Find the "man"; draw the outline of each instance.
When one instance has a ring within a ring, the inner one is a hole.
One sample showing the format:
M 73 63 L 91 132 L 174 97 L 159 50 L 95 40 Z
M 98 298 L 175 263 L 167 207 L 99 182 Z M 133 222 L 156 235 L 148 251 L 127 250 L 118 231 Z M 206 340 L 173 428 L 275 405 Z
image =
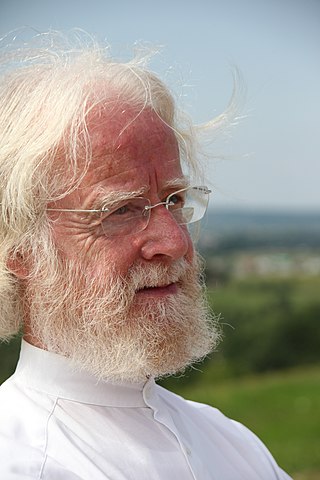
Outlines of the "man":
M 154 378 L 181 371 L 210 352 L 218 340 L 219 330 L 211 320 L 200 280 L 200 265 L 188 232 L 188 225 L 201 219 L 207 208 L 209 189 L 196 183 L 195 141 L 192 125 L 180 120 L 172 97 L 162 82 L 137 61 L 118 63 L 107 57 L 104 50 L 95 45 L 83 49 L 55 48 L 53 37 L 47 45 L 6 49 L 0 94 L 1 256 L 1 338 L 8 339 L 23 326 L 24 338 L 16 373 L 0 388 L 0 476 L 5 480 L 41 479 L 46 480 L 150 480 L 163 479 L 232 480 L 287 479 L 263 444 L 243 426 L 226 418 L 216 409 L 184 400 L 156 385 Z

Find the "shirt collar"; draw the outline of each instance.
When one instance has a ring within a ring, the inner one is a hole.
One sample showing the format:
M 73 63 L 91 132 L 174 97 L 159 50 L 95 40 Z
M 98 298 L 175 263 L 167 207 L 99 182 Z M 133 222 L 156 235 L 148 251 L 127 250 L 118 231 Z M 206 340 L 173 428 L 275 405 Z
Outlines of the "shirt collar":
M 19 382 L 23 382 L 26 386 L 45 393 L 52 396 L 78 402 L 104 406 L 125 407 L 147 407 L 144 398 L 144 391 L 147 390 L 155 395 L 156 385 L 152 377 L 144 383 L 124 383 L 116 384 L 105 381 L 99 381 L 92 375 L 84 371 L 76 371 L 70 360 L 63 356 L 37 348 L 22 340 L 20 356 L 15 376 Z

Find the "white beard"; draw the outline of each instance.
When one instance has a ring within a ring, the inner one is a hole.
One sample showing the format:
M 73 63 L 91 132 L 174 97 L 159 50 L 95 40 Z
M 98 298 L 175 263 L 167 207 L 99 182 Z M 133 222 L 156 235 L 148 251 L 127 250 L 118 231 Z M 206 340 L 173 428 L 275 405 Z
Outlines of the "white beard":
M 99 379 L 107 379 L 113 382 L 129 381 L 136 382 L 144 381 L 148 376 L 158 377 L 182 371 L 190 364 L 200 360 L 210 352 L 219 339 L 219 330 L 208 308 L 203 287 L 199 279 L 199 262 L 196 258 L 192 266 L 183 259 L 169 266 L 160 264 L 147 266 L 143 265 L 133 265 L 124 279 L 112 272 L 104 272 L 103 278 L 90 276 L 90 282 L 85 276 L 85 268 L 73 264 L 63 265 L 59 260 L 59 266 L 53 270 L 50 263 L 43 258 L 41 277 L 28 285 L 25 298 L 29 298 L 28 305 L 32 334 L 46 349 L 69 357 L 77 369 L 83 369 L 90 372 Z M 137 290 L 146 286 L 166 285 L 170 283 L 178 283 L 178 293 L 172 294 L 160 299 L 136 295 Z

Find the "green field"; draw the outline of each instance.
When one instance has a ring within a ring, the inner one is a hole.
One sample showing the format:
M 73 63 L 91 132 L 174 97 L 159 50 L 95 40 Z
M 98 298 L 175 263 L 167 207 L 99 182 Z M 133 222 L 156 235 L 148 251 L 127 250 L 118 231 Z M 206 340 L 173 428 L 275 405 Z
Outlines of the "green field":
M 297 480 L 320 480 L 320 366 L 310 366 L 303 368 L 299 368 L 273 373 L 254 375 L 224 381 L 200 383 L 190 386 L 179 383 L 171 383 L 169 387 L 187 398 L 212 405 L 222 410 L 226 415 L 243 423 L 256 433 L 264 442 L 275 457 L 280 466 Z

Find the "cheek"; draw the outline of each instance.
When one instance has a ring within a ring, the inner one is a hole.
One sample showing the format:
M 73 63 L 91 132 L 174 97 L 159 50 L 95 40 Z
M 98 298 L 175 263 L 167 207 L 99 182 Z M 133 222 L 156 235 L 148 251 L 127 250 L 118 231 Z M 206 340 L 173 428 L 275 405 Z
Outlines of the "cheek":
M 72 261 L 76 261 L 84 258 L 90 255 L 91 250 L 94 250 L 94 244 L 96 243 L 96 239 L 92 232 L 88 230 L 78 228 L 72 224 L 64 222 L 58 222 L 53 225 L 52 232 L 52 236 L 55 246 L 63 258 Z
M 88 274 L 94 278 L 104 278 L 106 279 L 110 276 L 126 276 L 129 269 L 135 262 L 138 259 L 137 250 L 132 243 L 128 240 L 125 241 L 118 238 L 115 240 L 110 240 L 103 239 L 103 242 L 99 242 L 86 254 L 86 261 Z

